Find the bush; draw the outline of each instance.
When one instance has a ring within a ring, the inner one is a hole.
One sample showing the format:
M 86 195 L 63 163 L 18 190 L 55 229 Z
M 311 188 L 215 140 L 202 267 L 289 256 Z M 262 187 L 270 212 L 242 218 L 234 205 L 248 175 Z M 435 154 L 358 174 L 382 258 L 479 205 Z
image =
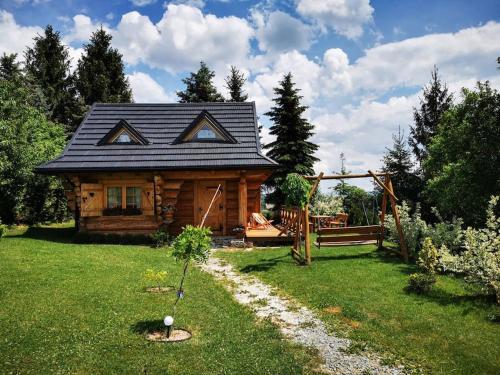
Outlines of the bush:
M 170 244 L 170 235 L 163 229 L 159 229 L 150 235 L 151 241 L 152 239 L 153 244 L 156 248 L 160 248 L 166 246 Z
M 303 177 L 296 173 L 291 173 L 287 175 L 286 179 L 280 188 L 285 197 L 285 204 L 290 207 L 297 207 L 304 208 L 308 202 L 308 198 L 311 187 L 310 183 Z
M 6 233 L 7 229 L 6 225 L 2 224 L 1 220 L 0 222 L 0 239 L 3 238 Z
M 418 272 L 420 273 L 414 273 L 409 276 L 408 285 L 407 290 L 420 294 L 428 293 L 432 288 L 436 281 L 436 278 L 434 274 L 428 274 Z
M 161 291 L 161 284 L 165 282 L 167 278 L 167 272 L 165 271 L 155 271 L 152 269 L 147 269 L 144 274 L 144 279 L 148 282 L 149 282 L 153 284 L 157 287 L 158 291 Z
M 460 255 L 454 258 L 453 266 L 455 271 L 464 274 L 467 282 L 478 285 L 486 294 L 491 294 L 496 296 L 497 303 L 500 303 L 500 218 L 495 215 L 495 208 L 499 201 L 499 197 L 495 196 L 490 199 L 486 215 L 487 217 L 486 228 L 480 229 L 467 228 L 464 235 L 464 245 L 466 250 Z
M 439 263 L 439 254 L 437 249 L 432 242 L 431 238 L 427 237 L 424 240 L 422 248 L 418 256 L 417 264 L 420 269 L 425 273 L 430 274 L 435 274 L 437 267 Z
M 336 195 L 332 194 L 325 194 L 318 191 L 312 199 L 312 203 L 310 209 L 311 214 L 316 215 L 324 215 L 333 216 L 343 211 L 343 202 L 342 198 Z
M 463 220 L 454 218 L 451 222 L 444 221 L 437 210 L 432 210 L 439 220 L 439 222 L 433 225 L 427 224 L 421 217 L 420 207 L 418 203 L 412 215 L 411 208 L 404 200 L 402 205 L 398 207 L 400 215 L 400 222 L 409 252 L 416 259 L 422 247 L 425 238 L 429 237 L 434 245 L 438 248 L 445 248 L 454 253 L 458 252 L 463 246 L 463 232 L 462 228 Z M 393 218 L 390 214 L 385 217 L 385 226 L 388 232 L 387 238 L 395 243 L 399 243 L 399 239 L 397 229 Z
M 412 216 L 411 212 L 411 208 L 406 201 L 403 201 L 402 205 L 398 206 L 399 210 L 401 226 L 409 253 L 412 257 L 416 258 L 421 248 L 421 243 L 427 232 L 427 225 L 421 217 L 419 204 L 417 206 Z M 385 228 L 387 228 L 389 240 L 399 244 L 399 237 L 395 222 L 391 214 L 385 217 Z

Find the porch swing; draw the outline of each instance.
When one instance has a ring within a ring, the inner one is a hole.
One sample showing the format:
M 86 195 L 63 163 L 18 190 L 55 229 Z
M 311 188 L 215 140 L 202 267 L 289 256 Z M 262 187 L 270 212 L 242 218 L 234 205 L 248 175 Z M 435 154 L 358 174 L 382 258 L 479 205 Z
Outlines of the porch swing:
M 383 248 L 384 232 L 384 221 L 386 213 L 387 202 L 388 198 L 391 205 L 392 214 L 394 218 L 400 241 L 400 250 L 396 252 L 407 262 L 408 260 L 408 252 L 400 223 L 400 219 L 398 209 L 396 203 L 398 200 L 394 193 L 393 186 L 390 178 L 390 174 L 381 172 L 376 173 L 370 170 L 365 174 L 333 175 L 325 175 L 321 173 L 317 176 L 305 176 L 306 180 L 315 181 L 309 194 L 309 201 L 318 189 L 321 180 L 339 180 L 359 178 L 372 178 L 377 185 L 383 189 L 382 203 L 380 217 L 380 223 L 375 225 L 369 223 L 366 209 L 363 204 L 365 216 L 367 221 L 367 225 L 350 227 L 344 226 L 332 228 L 319 226 L 316 231 L 317 235 L 316 246 L 320 249 L 326 247 L 349 245 L 377 244 L 379 248 Z M 300 244 L 300 237 L 295 243 L 292 255 L 309 265 L 311 261 L 309 216 L 308 211 L 308 205 L 306 205 L 303 214 L 298 216 L 304 217 L 304 225 L 296 226 L 304 233 L 305 249 L 304 259 L 301 259 Z

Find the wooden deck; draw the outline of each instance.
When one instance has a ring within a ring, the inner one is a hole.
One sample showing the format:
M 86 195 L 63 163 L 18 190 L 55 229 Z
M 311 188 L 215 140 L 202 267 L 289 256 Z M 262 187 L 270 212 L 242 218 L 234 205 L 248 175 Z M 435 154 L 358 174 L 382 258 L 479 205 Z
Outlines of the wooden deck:
M 280 243 L 280 244 L 293 242 L 292 238 L 285 235 L 279 236 L 280 230 L 274 227 L 263 229 L 247 229 L 246 236 L 247 240 L 256 243 Z

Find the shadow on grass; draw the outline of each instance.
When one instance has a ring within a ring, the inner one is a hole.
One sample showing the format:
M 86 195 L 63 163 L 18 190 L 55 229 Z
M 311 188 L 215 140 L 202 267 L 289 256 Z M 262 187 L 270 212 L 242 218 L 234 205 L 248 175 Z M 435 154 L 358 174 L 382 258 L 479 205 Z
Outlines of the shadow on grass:
M 74 235 L 75 235 L 75 229 L 73 228 L 42 227 L 29 227 L 24 233 L 18 236 L 12 236 L 15 237 L 28 238 L 33 239 L 49 241 L 53 242 L 66 243 L 71 243 Z
M 273 258 L 267 259 L 261 259 L 259 263 L 246 265 L 238 270 L 243 273 L 258 272 L 264 272 L 268 271 L 276 266 L 280 263 L 290 262 L 291 257 L 289 254 L 287 254 Z
M 443 306 L 453 305 L 464 307 L 463 316 L 471 312 L 475 309 L 482 309 L 494 305 L 495 300 L 493 296 L 488 296 L 478 293 L 474 293 L 463 295 L 458 295 L 437 287 L 436 287 L 427 293 L 418 294 L 405 288 L 407 294 L 415 295 Z
M 139 321 L 130 326 L 130 330 L 135 333 L 140 334 L 146 334 L 165 329 L 165 326 L 163 320 L 159 320 Z

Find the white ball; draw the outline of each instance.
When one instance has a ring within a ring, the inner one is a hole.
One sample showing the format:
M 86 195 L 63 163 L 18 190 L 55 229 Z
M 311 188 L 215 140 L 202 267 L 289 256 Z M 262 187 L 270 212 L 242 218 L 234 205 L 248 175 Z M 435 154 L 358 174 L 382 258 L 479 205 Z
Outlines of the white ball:
M 171 326 L 173 324 L 174 320 L 172 316 L 167 316 L 164 318 L 164 322 L 165 326 Z

